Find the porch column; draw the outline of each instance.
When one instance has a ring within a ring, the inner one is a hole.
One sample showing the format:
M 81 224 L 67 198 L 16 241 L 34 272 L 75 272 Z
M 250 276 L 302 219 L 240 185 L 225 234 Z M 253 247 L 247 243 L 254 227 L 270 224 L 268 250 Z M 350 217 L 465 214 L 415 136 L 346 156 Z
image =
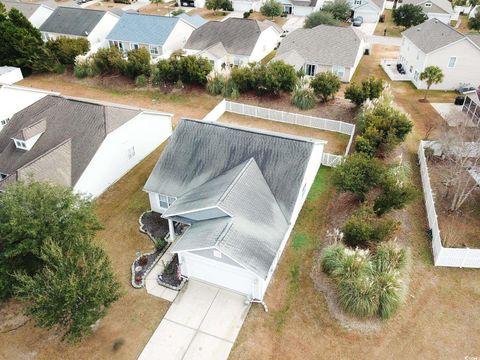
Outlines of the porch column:
M 172 220 L 170 219 L 168 219 L 169 230 L 170 234 L 170 242 L 173 242 L 175 239 L 175 233 L 174 224 Z

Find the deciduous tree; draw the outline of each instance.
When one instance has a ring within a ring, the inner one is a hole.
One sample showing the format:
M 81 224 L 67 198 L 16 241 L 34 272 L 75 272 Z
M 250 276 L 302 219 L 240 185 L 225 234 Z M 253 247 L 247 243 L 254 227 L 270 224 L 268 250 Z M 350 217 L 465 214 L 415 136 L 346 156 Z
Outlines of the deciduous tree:
M 320 97 L 323 102 L 327 102 L 329 99 L 333 99 L 340 88 L 341 84 L 340 78 L 337 75 L 330 72 L 320 72 L 315 75 L 311 82 L 311 86 L 318 97 Z
M 265 16 L 269 17 L 273 20 L 274 17 L 280 16 L 283 12 L 283 8 L 282 4 L 275 0 L 267 0 L 263 6 L 260 9 L 261 14 Z
M 338 25 L 339 21 L 335 19 L 332 13 L 327 11 L 321 10 L 313 12 L 311 14 L 307 16 L 304 24 L 304 28 L 313 28 L 320 25 Z
M 392 15 L 393 20 L 396 26 L 402 26 L 408 28 L 420 24 L 428 20 L 428 16 L 424 12 L 420 5 L 408 4 L 403 4 L 403 5 L 393 10 Z

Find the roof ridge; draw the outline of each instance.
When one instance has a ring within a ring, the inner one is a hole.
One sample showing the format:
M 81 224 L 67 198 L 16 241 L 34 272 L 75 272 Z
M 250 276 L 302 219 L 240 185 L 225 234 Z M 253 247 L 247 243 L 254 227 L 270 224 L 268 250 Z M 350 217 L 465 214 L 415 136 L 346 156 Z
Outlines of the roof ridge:
M 251 163 L 255 161 L 253 157 L 250 158 L 250 159 L 246 161 L 244 166 L 243 167 L 230 184 L 225 190 L 217 202 L 217 207 L 221 203 L 232 190 L 235 185 L 243 175 L 248 168 L 251 164 Z M 224 208 L 222 210 L 225 212 Z

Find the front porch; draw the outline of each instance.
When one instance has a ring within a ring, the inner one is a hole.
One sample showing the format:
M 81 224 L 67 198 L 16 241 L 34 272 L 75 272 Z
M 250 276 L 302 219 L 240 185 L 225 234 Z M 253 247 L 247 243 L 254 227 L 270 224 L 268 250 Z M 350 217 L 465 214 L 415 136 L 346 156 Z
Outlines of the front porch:
M 381 66 L 388 76 L 390 80 L 395 81 L 410 81 L 412 80 L 411 76 L 407 73 L 406 74 L 402 74 L 398 71 L 397 66 L 398 63 L 401 63 L 399 59 L 382 59 L 381 62 Z

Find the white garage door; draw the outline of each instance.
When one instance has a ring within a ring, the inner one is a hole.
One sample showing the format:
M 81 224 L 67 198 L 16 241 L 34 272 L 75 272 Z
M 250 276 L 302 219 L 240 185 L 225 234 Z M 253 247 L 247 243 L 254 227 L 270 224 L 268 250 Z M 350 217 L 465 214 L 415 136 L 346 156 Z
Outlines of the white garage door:
M 247 295 L 253 295 L 255 284 L 255 279 L 254 275 L 241 268 L 190 253 L 184 253 L 183 255 L 182 272 L 183 275 L 220 286 Z
M 365 23 L 374 23 L 378 22 L 379 18 L 379 14 L 376 12 L 368 11 L 361 9 L 360 9 L 356 11 L 355 12 L 354 16 L 362 16 Z
M 252 9 L 252 3 L 248 1 L 233 1 L 232 4 L 234 11 L 241 12 L 246 12 Z

